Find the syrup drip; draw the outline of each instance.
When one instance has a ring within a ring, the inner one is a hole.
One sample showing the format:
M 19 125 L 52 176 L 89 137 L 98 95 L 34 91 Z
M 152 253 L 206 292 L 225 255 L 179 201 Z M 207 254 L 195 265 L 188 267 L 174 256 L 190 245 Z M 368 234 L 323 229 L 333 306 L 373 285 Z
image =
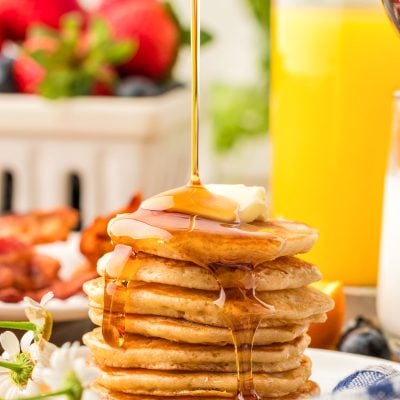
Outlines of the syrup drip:
M 128 300 L 129 287 L 134 284 L 134 280 L 138 267 L 132 268 L 130 261 L 134 255 L 131 248 L 128 246 L 117 245 L 113 253 L 105 272 L 104 303 L 102 330 L 103 337 L 107 343 L 114 347 L 123 347 L 125 338 L 125 319 L 126 321 L 125 305 Z M 119 279 L 119 276 L 124 276 L 124 279 Z
M 261 321 L 273 308 L 257 298 L 255 290 L 256 284 L 256 279 L 254 269 L 251 265 L 240 264 L 228 266 L 234 269 L 242 269 L 245 273 L 245 277 L 241 283 L 243 287 L 233 288 L 224 288 L 221 284 L 220 276 L 225 273 L 226 265 L 211 264 L 209 267 L 221 288 L 219 299 L 214 303 L 220 307 L 220 312 L 231 332 L 235 350 L 238 381 L 238 391 L 236 395 L 236 400 L 260 400 L 261 398 L 256 392 L 253 381 L 252 362 L 252 354 L 254 337 Z M 240 302 L 240 307 L 236 307 L 238 302 Z
M 264 229 L 258 228 L 257 224 L 240 224 L 238 218 L 238 204 L 222 196 L 212 194 L 201 184 L 198 165 L 199 143 L 198 69 L 199 61 L 199 7 L 198 0 L 192 0 L 192 117 L 191 178 L 188 185 L 156 196 L 142 204 L 141 209 L 112 228 L 130 232 L 126 237 L 142 240 L 156 241 L 160 244 L 166 240 L 171 248 L 174 244 L 174 236 L 176 232 L 210 231 L 216 234 L 235 235 L 247 233 L 267 235 Z M 205 265 L 187 254 L 189 260 L 202 266 L 212 272 L 220 287 L 219 297 L 215 302 L 232 334 L 235 349 L 238 381 L 238 388 L 235 400 L 261 400 L 254 387 L 252 368 L 252 352 L 254 336 L 262 319 L 271 313 L 271 307 L 259 300 L 256 295 L 255 275 L 256 265 L 243 264 L 235 265 L 227 265 L 215 264 Z M 129 261 L 135 257 L 131 255 L 128 260 L 121 264 L 124 280 L 118 278 L 118 274 L 106 274 L 104 297 L 103 336 L 110 345 L 120 347 L 124 345 L 125 327 L 125 310 L 129 289 L 137 285 L 134 281 L 137 270 Z M 219 277 L 226 271 L 226 267 L 245 271 L 245 277 L 239 288 L 223 288 Z

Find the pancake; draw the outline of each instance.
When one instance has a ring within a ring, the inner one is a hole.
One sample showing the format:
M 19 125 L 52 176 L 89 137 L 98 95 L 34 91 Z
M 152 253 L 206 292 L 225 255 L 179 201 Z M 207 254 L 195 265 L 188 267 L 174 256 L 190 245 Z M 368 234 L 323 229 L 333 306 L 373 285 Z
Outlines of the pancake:
M 324 323 L 327 319 L 326 313 L 322 313 L 318 314 L 315 314 L 307 318 L 295 320 L 273 319 L 263 320 L 260 325 L 257 331 L 261 333 L 271 329 L 280 329 L 287 326 L 300 327 L 308 326 L 315 323 Z M 129 333 L 135 333 L 143 334 L 139 330 L 143 328 L 138 328 L 137 319 L 143 317 L 154 317 L 154 316 L 131 314 L 125 314 L 125 330 Z M 91 320 L 95 325 L 102 326 L 103 311 L 100 305 L 93 304 L 89 307 L 89 311 L 88 313 Z M 215 326 L 198 324 L 190 321 L 179 319 L 179 313 L 175 313 L 177 317 L 165 318 L 169 320 L 178 321 L 192 324 L 197 327 L 211 328 L 221 330 L 227 330 L 227 327 L 219 327 Z M 162 330 L 158 331 L 158 327 L 154 327 L 152 331 L 155 333 L 162 332 Z M 270 344 L 268 343 L 263 343 L 263 340 L 268 340 L 260 338 L 260 344 Z M 184 342 L 187 340 L 191 340 L 194 338 L 187 338 L 182 340 Z M 223 345 L 227 343 L 219 343 Z M 167 335 L 170 333 L 167 330 Z M 168 336 L 164 339 L 169 339 Z M 175 323 L 179 325 L 179 322 Z
M 144 336 L 162 338 L 170 341 L 197 344 L 209 344 L 220 345 L 233 344 L 232 335 L 229 329 L 198 324 L 181 319 L 177 319 L 153 316 L 131 315 L 126 316 L 125 326 L 126 332 L 137 334 Z M 258 328 L 254 340 L 254 345 L 266 345 L 274 343 L 282 343 L 291 341 L 304 334 L 308 328 L 308 323 L 302 325 L 291 325 L 266 328 Z M 89 311 L 89 317 L 95 325 L 101 326 L 102 322 L 102 311 L 91 308 Z
M 98 328 L 84 335 L 83 340 L 94 356 L 98 364 L 109 367 L 126 368 L 139 368 L 165 370 L 205 371 L 221 371 L 236 372 L 235 350 L 233 346 L 217 346 L 197 345 L 171 342 L 163 339 L 157 339 L 136 335 L 126 335 L 123 348 L 114 348 L 105 343 L 102 336 L 101 329 Z M 302 354 L 310 343 L 309 335 L 304 335 L 291 342 L 282 344 L 273 344 L 266 346 L 255 346 L 252 353 L 254 370 L 269 372 L 277 372 L 290 370 L 299 366 Z
M 147 284 L 143 283 L 127 289 L 129 292 L 125 306 L 119 305 L 120 310 L 124 308 L 127 314 L 155 315 L 176 318 L 182 318 L 186 320 L 202 324 L 225 327 L 226 323 L 219 307 L 215 303 L 217 299 L 216 292 L 203 291 L 158 284 Z M 318 290 L 311 287 L 306 288 L 290 289 L 278 291 L 258 292 L 257 297 L 263 302 L 274 307 L 274 311 L 265 309 L 265 316 L 260 326 L 267 326 L 270 319 L 285 321 L 289 324 L 293 324 L 297 320 L 302 320 L 317 314 L 325 313 L 333 308 L 333 301 L 326 295 Z M 99 278 L 84 283 L 84 291 L 88 295 L 91 307 L 103 309 L 104 305 L 103 290 L 103 278 Z M 231 307 L 237 312 L 248 313 L 248 305 L 239 299 L 226 303 L 225 307 Z M 118 308 L 117 298 L 115 304 Z M 285 325 L 285 322 L 279 324 Z
M 109 222 L 108 231 L 113 243 L 129 245 L 136 251 L 172 259 L 195 262 L 197 264 L 205 266 L 215 263 L 230 264 L 246 263 L 255 265 L 284 256 L 288 256 L 308 252 L 314 244 L 318 236 L 316 230 L 304 224 L 281 220 L 270 220 L 266 222 L 254 222 L 250 224 L 228 224 L 183 214 L 145 210 L 140 209 L 134 213 L 120 215 Z M 212 246 L 206 245 L 212 242 Z
M 190 262 L 174 260 L 150 255 L 143 253 L 139 253 L 128 261 L 126 271 L 136 271 L 135 280 L 151 283 L 157 283 L 203 290 L 219 291 L 220 287 L 215 278 L 209 270 Z M 266 262 L 258 266 L 255 271 L 256 275 L 256 290 L 263 291 L 278 290 L 303 287 L 321 279 L 321 275 L 317 267 L 296 257 L 281 257 L 275 260 Z M 224 267 L 219 276 L 219 281 L 224 288 L 239 287 L 244 287 L 246 273 L 242 270 Z M 113 253 L 108 253 L 100 259 L 97 265 L 97 269 L 100 276 L 104 276 L 106 267 Z M 119 279 L 130 279 L 129 272 L 120 274 Z
M 169 399 L 166 397 L 155 396 L 131 395 L 125 394 L 121 392 L 116 392 L 110 391 L 103 387 L 99 385 L 95 385 L 94 390 L 100 395 L 102 400 L 104 399 L 113 400 L 164 400 Z M 320 392 L 319 387 L 315 382 L 311 381 L 307 381 L 304 385 L 299 388 L 296 392 L 283 396 L 279 397 L 275 397 L 274 400 L 295 400 L 308 399 L 315 396 L 319 395 Z M 183 396 L 176 399 L 181 400 L 221 400 L 221 397 L 193 397 Z M 270 397 L 263 397 L 262 400 L 266 400 L 270 399 Z
M 129 394 L 142 395 L 169 396 L 198 396 L 233 397 L 237 390 L 237 373 L 188 372 L 184 371 L 172 372 L 132 369 L 117 369 L 105 368 L 96 382 L 111 391 L 117 391 Z M 256 389 L 259 395 L 274 398 L 286 395 L 297 391 L 306 383 L 311 373 L 311 361 L 305 356 L 300 367 L 290 371 L 270 374 L 264 373 L 257 373 L 253 374 Z

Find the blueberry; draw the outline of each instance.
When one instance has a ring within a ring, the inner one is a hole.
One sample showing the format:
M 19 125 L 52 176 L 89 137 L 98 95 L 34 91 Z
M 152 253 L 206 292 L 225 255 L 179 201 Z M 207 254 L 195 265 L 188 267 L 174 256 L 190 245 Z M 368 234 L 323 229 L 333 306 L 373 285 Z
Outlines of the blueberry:
M 338 348 L 341 351 L 351 353 L 377 357 L 385 359 L 391 359 L 391 353 L 387 342 L 382 332 L 378 328 L 374 326 L 372 322 L 361 317 L 359 317 L 349 324 L 339 343 Z
M 145 77 L 136 76 L 138 77 L 129 77 L 124 79 L 119 82 L 116 88 L 115 92 L 117 96 L 124 97 L 143 97 L 156 96 L 161 94 L 162 92 L 159 86 L 155 82 Z
M 186 87 L 184 83 L 172 80 L 169 80 L 165 82 L 160 86 L 160 90 L 164 93 L 174 90 L 175 89 L 182 88 Z
M 13 75 L 13 68 L 14 60 L 4 56 L 0 56 L 0 93 L 16 93 L 17 89 L 15 81 Z

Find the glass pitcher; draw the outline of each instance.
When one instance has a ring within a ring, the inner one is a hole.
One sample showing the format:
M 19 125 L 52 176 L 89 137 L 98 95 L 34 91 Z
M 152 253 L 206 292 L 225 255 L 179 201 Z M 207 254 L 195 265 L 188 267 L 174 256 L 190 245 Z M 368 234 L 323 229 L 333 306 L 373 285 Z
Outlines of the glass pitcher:
M 380 0 L 275 0 L 272 11 L 271 132 L 273 148 L 273 163 L 271 180 L 274 215 L 307 222 L 319 229 L 320 239 L 308 258 L 319 265 L 326 279 L 339 279 L 348 285 L 375 285 L 377 278 L 383 188 L 390 134 L 392 92 L 400 87 L 400 40 L 384 11 Z
M 382 233 L 380 259 L 379 279 L 377 303 L 378 313 L 381 326 L 390 339 L 390 342 L 394 350 L 400 355 L 400 321 L 399 317 L 400 303 L 400 91 L 395 95 L 395 114 L 393 128 L 393 138 L 388 169 L 385 182 Z

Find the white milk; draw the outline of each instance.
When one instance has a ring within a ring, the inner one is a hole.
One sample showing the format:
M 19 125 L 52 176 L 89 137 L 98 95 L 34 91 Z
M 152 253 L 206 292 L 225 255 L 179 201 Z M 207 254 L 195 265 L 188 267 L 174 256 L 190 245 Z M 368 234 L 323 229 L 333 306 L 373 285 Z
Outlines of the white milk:
M 397 339 L 396 342 L 400 343 L 400 172 L 394 173 L 388 175 L 386 179 L 383 219 L 380 261 L 379 283 L 378 290 L 378 303 L 377 303 L 379 319 L 383 330 L 390 336 Z

